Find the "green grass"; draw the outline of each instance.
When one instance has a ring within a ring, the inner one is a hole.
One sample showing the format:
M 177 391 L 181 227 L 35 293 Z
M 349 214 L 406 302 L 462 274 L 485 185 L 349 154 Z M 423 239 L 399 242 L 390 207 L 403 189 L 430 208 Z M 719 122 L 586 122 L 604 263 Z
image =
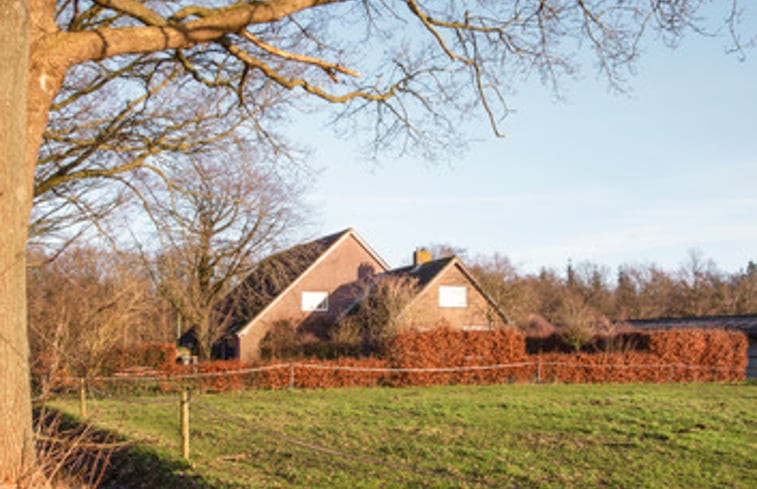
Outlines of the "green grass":
M 95 401 L 90 404 L 94 424 L 135 439 L 154 440 L 144 449 L 168 464 L 181 488 L 191 476 L 211 487 L 383 488 L 388 487 L 554 487 L 757 488 L 757 385 L 698 384 L 694 385 L 509 385 L 460 387 L 259 391 L 194 396 L 191 418 L 192 467 L 182 466 L 179 455 L 178 403 L 137 404 L 114 400 Z M 77 403 L 60 401 L 55 406 L 74 414 Z M 221 418 L 199 407 L 205 404 L 234 418 Z M 145 402 L 168 398 L 139 398 Z M 300 441 L 320 448 L 297 445 Z

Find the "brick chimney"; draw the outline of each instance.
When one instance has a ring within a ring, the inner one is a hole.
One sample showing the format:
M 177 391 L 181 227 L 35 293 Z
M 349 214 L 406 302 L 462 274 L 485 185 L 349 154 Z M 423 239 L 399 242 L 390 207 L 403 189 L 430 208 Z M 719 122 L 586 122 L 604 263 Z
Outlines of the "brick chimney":
M 414 251 L 413 258 L 413 265 L 417 266 L 421 264 L 426 263 L 432 260 L 432 255 L 431 251 L 426 248 L 419 247 Z

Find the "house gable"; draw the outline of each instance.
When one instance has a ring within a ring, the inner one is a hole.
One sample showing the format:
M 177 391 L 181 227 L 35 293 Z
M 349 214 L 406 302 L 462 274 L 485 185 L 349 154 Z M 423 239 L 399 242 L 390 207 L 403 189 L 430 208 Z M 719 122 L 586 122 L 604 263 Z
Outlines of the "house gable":
M 392 275 L 406 275 L 417 279 L 418 292 L 403 310 L 398 319 L 399 323 L 409 328 L 426 329 L 444 325 L 456 329 L 490 329 L 506 325 L 505 317 L 496 304 L 483 290 L 458 257 L 453 256 L 389 272 Z
M 298 274 L 269 299 L 247 322 L 235 330 L 238 346 L 238 354 L 241 361 L 250 362 L 258 358 L 260 343 L 273 324 L 285 320 L 301 330 L 306 329 L 316 335 L 323 335 L 325 326 L 334 322 L 355 299 L 361 281 L 386 271 L 389 267 L 351 228 L 331 237 L 321 238 L 329 243 L 316 257 L 310 257 L 307 266 L 300 266 Z M 262 284 L 266 281 L 265 277 L 257 277 Z

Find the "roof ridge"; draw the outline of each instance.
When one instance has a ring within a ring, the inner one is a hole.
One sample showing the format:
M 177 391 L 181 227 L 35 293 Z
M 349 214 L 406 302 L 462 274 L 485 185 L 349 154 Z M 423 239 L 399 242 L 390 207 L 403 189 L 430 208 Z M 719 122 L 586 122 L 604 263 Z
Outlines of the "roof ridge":
M 720 314 L 716 315 L 694 316 L 665 316 L 649 318 L 633 318 L 627 319 L 624 321 L 671 321 L 694 320 L 708 320 L 731 319 L 753 319 L 757 318 L 757 314 Z
M 407 269 L 411 270 L 416 269 L 433 264 L 441 263 L 447 261 L 451 261 L 457 258 L 459 261 L 460 259 L 458 255 L 450 255 L 439 258 L 433 259 L 432 260 L 415 265 L 416 264 L 405 265 L 400 267 L 396 267 L 388 270 L 384 273 L 389 273 L 398 272 Z

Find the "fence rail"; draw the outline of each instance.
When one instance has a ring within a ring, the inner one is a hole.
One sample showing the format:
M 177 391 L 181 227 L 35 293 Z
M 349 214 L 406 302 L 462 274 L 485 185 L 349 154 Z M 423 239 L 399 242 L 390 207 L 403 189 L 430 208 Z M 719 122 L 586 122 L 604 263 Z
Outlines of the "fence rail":
M 143 381 L 147 382 L 162 381 L 175 381 L 221 377 L 229 377 L 275 370 L 307 369 L 375 373 L 437 373 L 468 372 L 525 367 L 552 366 L 572 367 L 576 368 L 621 369 L 649 368 L 663 370 L 680 369 L 744 373 L 744 368 L 736 368 L 668 363 L 652 364 L 595 364 L 572 362 L 530 361 L 502 364 L 443 367 L 365 367 L 341 365 L 327 365 L 307 363 L 291 362 L 259 367 L 213 372 L 200 372 L 188 374 L 138 375 L 95 376 L 80 378 L 85 382 L 112 382 L 123 381 L 128 382 Z
M 217 372 L 200 372 L 189 374 L 176 374 L 168 373 L 161 375 L 125 375 L 99 376 L 85 377 L 90 381 L 107 382 L 114 381 L 136 381 L 134 380 L 149 381 L 180 380 L 219 377 L 230 375 L 238 375 L 268 371 L 279 369 L 288 368 L 297 364 L 290 363 L 265 366 Z
M 484 384 L 518 382 L 645 382 L 704 381 L 733 381 L 744 377 L 745 369 L 684 364 L 658 363 L 633 364 L 619 363 L 602 364 L 537 360 L 499 364 L 440 367 L 381 367 L 346 365 L 331 365 L 295 362 L 215 372 L 200 372 L 183 374 L 95 376 L 64 381 L 59 384 L 62 392 L 78 391 L 81 416 L 87 418 L 87 397 L 116 397 L 123 384 L 133 394 L 134 388 L 160 392 L 175 391 L 189 387 L 201 390 L 224 390 L 359 386 L 368 387 L 381 385 L 400 386 L 465 383 L 480 383 Z M 647 377 L 623 376 L 619 371 L 646 369 L 651 372 Z M 254 374 L 279 371 L 273 378 L 257 378 Z M 339 372 L 369 375 L 363 378 L 339 376 Z M 312 371 L 333 372 L 332 376 L 313 375 Z M 703 373 L 688 376 L 681 371 L 698 371 Z M 560 372 L 559 368 L 568 368 L 574 371 Z M 204 379 L 213 379 L 212 383 L 204 383 Z M 599 374 L 587 374 L 593 370 Z

